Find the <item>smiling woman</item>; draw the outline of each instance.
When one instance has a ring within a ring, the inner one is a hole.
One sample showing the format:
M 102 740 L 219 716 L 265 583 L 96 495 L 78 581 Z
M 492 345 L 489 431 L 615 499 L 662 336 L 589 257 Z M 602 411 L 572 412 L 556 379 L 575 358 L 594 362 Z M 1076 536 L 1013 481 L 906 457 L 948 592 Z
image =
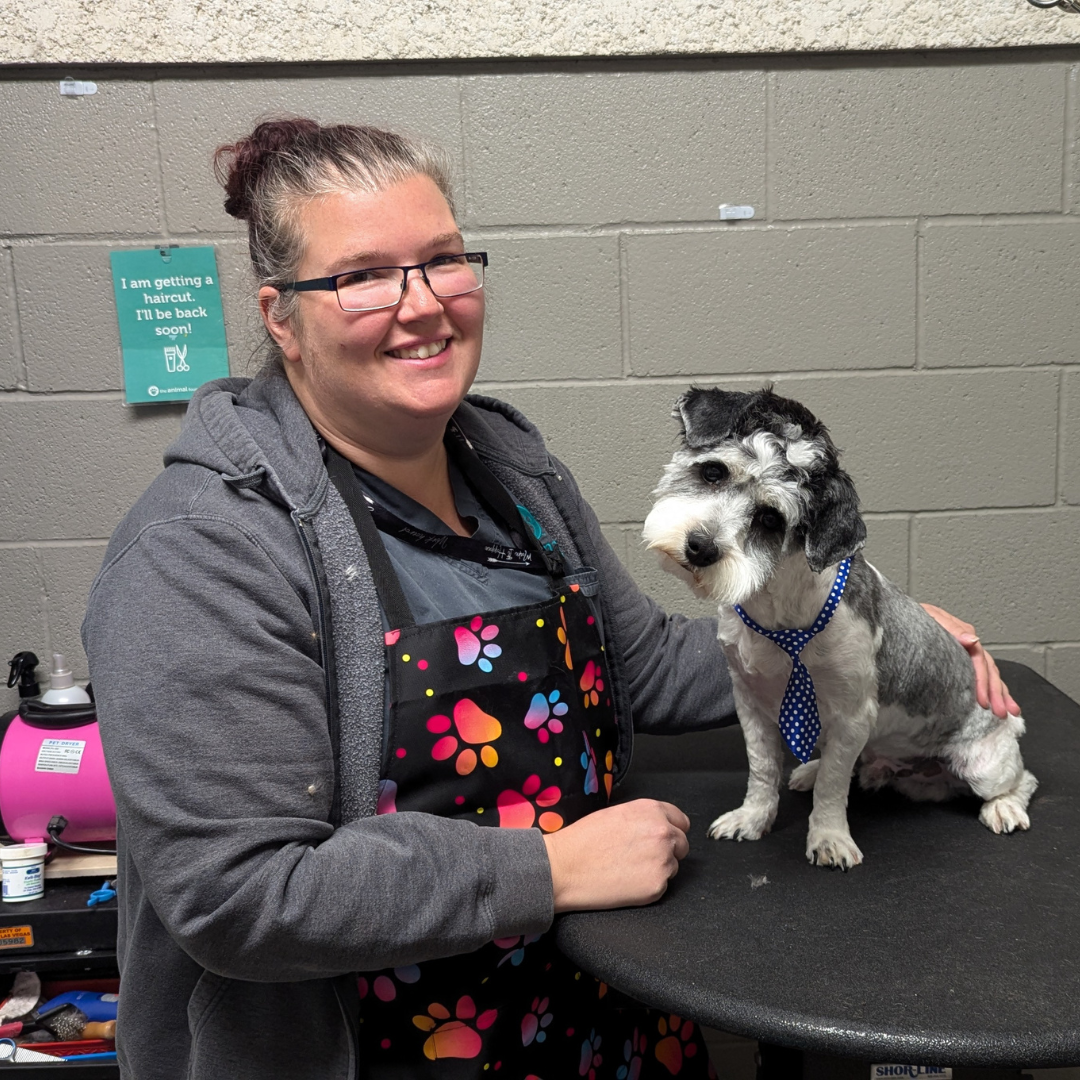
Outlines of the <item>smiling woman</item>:
M 674 805 L 650 800 L 608 805 L 631 754 L 632 726 L 671 732 L 731 722 L 731 691 L 712 622 L 667 618 L 627 576 L 567 471 L 524 417 L 500 401 L 467 395 L 481 361 L 487 253 L 466 251 L 452 208 L 449 176 L 440 153 L 387 131 L 294 119 L 268 122 L 216 154 L 228 212 L 245 220 L 270 353 L 258 377 L 208 383 L 195 397 L 166 469 L 117 530 L 92 595 L 84 631 L 120 822 L 122 935 L 121 1058 L 132 1077 L 257 1078 L 375 1077 L 671 1076 L 673 1062 L 659 1053 L 664 1019 L 574 968 L 548 934 L 556 912 L 650 903 L 661 897 L 687 851 L 688 820 Z M 710 1061 L 695 1025 L 681 1024 L 679 1076 L 706 1077 Z M 304 1060 L 283 1060 L 259 1035 L 288 1028 L 306 1031 Z M 138 703 L 164 696 L 169 708 L 151 713 Z

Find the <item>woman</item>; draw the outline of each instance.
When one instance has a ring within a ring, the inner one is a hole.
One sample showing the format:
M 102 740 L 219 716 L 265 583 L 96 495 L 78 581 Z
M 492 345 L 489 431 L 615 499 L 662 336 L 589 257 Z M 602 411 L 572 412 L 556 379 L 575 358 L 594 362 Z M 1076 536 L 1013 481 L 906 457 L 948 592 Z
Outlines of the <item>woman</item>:
M 485 255 L 466 252 L 453 217 L 448 173 L 437 153 L 386 132 L 284 119 L 217 153 L 230 213 L 246 221 L 273 360 L 256 380 L 222 380 L 201 388 L 160 475 L 114 534 L 83 626 L 120 821 L 120 1058 L 125 1075 L 139 1077 L 478 1077 L 491 1068 L 511 1077 L 671 1073 L 655 1057 L 660 1024 L 562 959 L 546 934 L 556 912 L 644 904 L 659 898 L 687 850 L 687 818 L 673 805 L 646 800 L 608 807 L 611 787 L 629 763 L 632 729 L 684 731 L 730 721 L 732 698 L 711 622 L 666 616 L 636 588 L 607 545 L 571 477 L 520 413 L 489 398 L 464 398 L 480 363 Z M 705 1075 L 708 1063 L 698 1034 L 688 1028 L 681 1075 Z

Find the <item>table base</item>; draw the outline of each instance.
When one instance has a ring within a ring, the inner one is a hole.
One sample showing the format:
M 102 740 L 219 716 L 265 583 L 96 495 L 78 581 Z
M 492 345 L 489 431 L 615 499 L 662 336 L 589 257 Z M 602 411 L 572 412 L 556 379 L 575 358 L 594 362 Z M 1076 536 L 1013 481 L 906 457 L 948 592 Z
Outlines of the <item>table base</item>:
M 762 1042 L 759 1046 L 759 1063 L 756 1080 L 872 1080 L 874 1062 L 809 1052 Z M 992 1069 L 953 1067 L 951 1080 L 1021 1080 L 1030 1075 L 1019 1069 Z M 931 1078 L 936 1074 L 930 1072 L 915 1075 Z

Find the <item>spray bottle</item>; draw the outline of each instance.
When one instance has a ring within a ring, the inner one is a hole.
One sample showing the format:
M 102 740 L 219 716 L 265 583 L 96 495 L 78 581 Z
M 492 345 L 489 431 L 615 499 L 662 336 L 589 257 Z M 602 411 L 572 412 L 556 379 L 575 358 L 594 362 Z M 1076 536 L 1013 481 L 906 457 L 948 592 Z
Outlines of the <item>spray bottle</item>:
M 53 669 L 50 681 L 50 688 L 41 697 L 41 703 L 49 705 L 69 705 L 90 703 L 91 699 L 87 692 L 75 684 L 71 670 L 65 667 L 63 654 L 53 653 Z

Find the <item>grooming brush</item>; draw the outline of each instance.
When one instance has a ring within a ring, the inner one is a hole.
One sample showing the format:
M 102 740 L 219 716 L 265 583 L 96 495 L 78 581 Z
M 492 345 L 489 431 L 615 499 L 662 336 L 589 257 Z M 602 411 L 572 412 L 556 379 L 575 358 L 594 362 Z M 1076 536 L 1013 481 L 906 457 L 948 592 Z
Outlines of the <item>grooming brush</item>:
M 96 1022 L 88 1021 L 86 1014 L 75 1005 L 67 1005 L 45 1017 L 37 1019 L 37 1023 L 39 1027 L 49 1032 L 59 1041 L 68 1041 L 84 1039 L 115 1039 L 116 1021 Z
M 43 1004 L 31 1015 L 30 1020 L 38 1030 L 44 1030 L 60 1041 L 83 1039 L 111 1039 L 115 1037 L 115 1023 L 117 995 L 77 991 L 62 994 Z

